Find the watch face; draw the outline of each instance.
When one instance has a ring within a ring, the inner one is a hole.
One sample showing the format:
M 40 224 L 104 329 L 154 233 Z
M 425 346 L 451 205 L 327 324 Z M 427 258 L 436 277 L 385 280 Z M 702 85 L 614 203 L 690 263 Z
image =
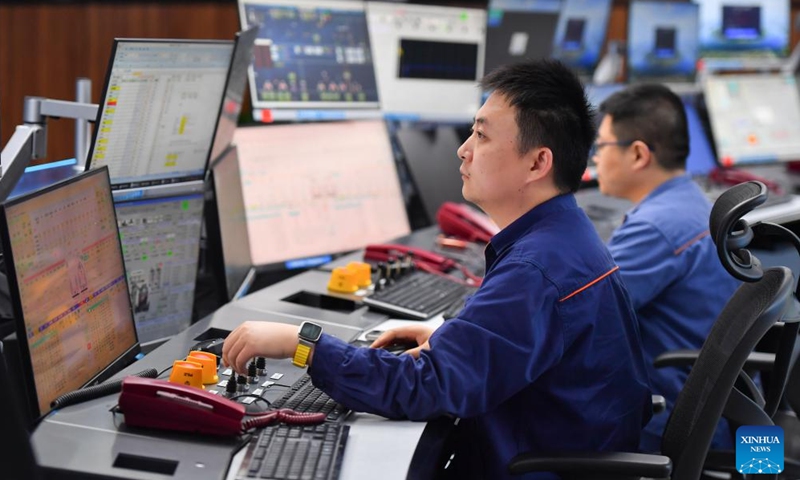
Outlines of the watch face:
M 299 336 L 304 339 L 314 342 L 318 340 L 321 335 L 322 331 L 322 327 L 316 324 L 309 322 L 304 322 L 301 326 L 299 333 Z

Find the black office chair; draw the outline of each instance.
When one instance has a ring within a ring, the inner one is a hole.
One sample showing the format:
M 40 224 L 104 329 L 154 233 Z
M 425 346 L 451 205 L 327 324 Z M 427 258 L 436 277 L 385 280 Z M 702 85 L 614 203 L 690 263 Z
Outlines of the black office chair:
M 723 264 L 746 282 L 734 294 L 720 314 L 699 353 L 667 423 L 662 441 L 661 455 L 613 452 L 568 454 L 545 456 L 529 453 L 519 455 L 510 462 L 509 473 L 516 474 L 538 471 L 555 472 L 566 478 L 606 479 L 661 478 L 696 480 L 700 478 L 705 467 L 710 444 L 720 418 L 724 414 L 739 424 L 773 425 L 772 417 L 785 385 L 792 348 L 779 348 L 773 367 L 774 376 L 764 402 L 754 399 L 752 382 L 743 370 L 748 358 L 758 342 L 776 323 L 795 313 L 792 289 L 794 283 L 791 271 L 784 266 L 762 270 L 757 260 L 745 248 L 756 232 L 771 233 L 776 230 L 770 225 L 750 227 L 741 217 L 766 200 L 766 188 L 756 182 L 749 182 L 732 188 L 719 197 L 710 216 L 711 231 Z M 736 386 L 738 378 L 745 385 L 744 392 Z M 731 468 L 735 468 L 732 458 L 728 458 Z

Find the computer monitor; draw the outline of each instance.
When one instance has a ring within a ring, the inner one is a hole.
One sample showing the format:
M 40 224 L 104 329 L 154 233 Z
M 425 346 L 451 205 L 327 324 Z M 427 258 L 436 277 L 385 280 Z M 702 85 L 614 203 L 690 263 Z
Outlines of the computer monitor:
M 552 42 L 552 55 L 566 64 L 581 75 L 591 75 L 600 58 L 601 49 L 605 40 L 611 5 L 611 0 L 563 0 L 561 12 Z
M 109 166 L 113 188 L 128 188 L 195 180 L 204 177 L 232 53 L 233 41 L 115 39 L 93 139 L 87 162 L 87 169 Z
M 390 118 L 417 121 L 470 122 L 480 105 L 481 97 L 476 85 L 484 71 L 483 66 L 486 24 L 486 11 L 467 8 L 373 2 L 368 2 L 367 7 L 370 36 L 376 61 L 376 69 L 384 114 Z
M 382 243 L 410 233 L 409 223 L 386 125 L 380 120 L 278 125 L 238 129 L 235 136 L 239 159 L 251 257 L 254 264 L 262 268 L 288 269 L 309 267 L 330 260 L 332 254 L 356 250 L 372 243 Z
M 786 161 L 794 161 L 800 159 L 800 98 L 796 78 L 790 74 L 776 73 L 772 74 L 748 74 L 708 77 L 704 84 L 704 94 L 718 159 L 723 166 Z
M 0 213 L 0 227 L 15 315 L 29 410 L 33 419 L 49 413 L 51 401 L 63 394 L 106 379 L 131 362 L 140 351 L 134 322 L 107 168 L 100 168 L 46 188 L 5 202 Z
M 221 257 L 228 300 L 232 300 L 241 288 L 251 268 L 254 264 L 250 254 L 251 250 L 242 186 L 243 178 L 241 171 L 237 146 L 231 146 L 212 168 L 214 189 L 217 211 L 216 221 L 219 238 L 213 239 L 218 246 L 217 255 Z M 217 233 L 209 231 L 208 236 Z
M 454 128 L 446 125 L 440 125 L 433 128 L 419 128 L 416 124 L 400 127 L 396 132 L 396 137 L 403 154 L 407 168 L 414 186 L 418 194 L 430 225 L 435 224 L 437 211 L 445 201 L 461 203 L 465 201 L 462 194 L 463 181 L 458 170 L 461 164 L 456 153 L 462 142 Z
M 201 230 L 203 219 L 204 194 L 202 190 L 165 197 L 152 186 L 141 190 L 118 191 L 115 200 L 116 212 L 129 289 L 139 341 L 144 345 L 168 338 L 188 328 L 191 323 L 199 258 Z
M 346 0 L 238 0 L 242 27 L 261 25 L 255 45 L 253 61 L 249 71 L 249 79 L 254 118 L 261 121 L 331 119 L 375 117 L 380 116 L 378 93 L 363 2 Z
M 231 144 L 241 110 L 247 81 L 247 71 L 252 60 L 254 43 L 258 34 L 258 27 L 254 26 L 246 30 L 237 33 L 225 88 L 225 92 L 220 106 L 219 117 L 214 136 L 209 159 L 209 166 L 213 164 L 227 148 Z
M 790 33 L 790 0 L 695 0 L 699 7 L 699 42 L 701 56 L 723 56 L 762 55 L 783 57 L 788 54 Z
M 698 50 L 698 5 L 690 3 L 643 1 L 637 1 L 630 4 L 628 23 L 628 74 L 631 81 L 691 81 L 695 78 Z
M 551 57 L 552 40 L 558 20 L 562 0 L 491 0 L 489 4 L 487 22 L 484 71 L 488 73 L 500 66 L 525 60 L 539 59 Z
M 51 185 L 57 182 L 71 177 L 79 173 L 77 166 L 77 162 L 75 158 L 74 158 L 26 167 L 23 174 L 9 196 L 11 198 Z

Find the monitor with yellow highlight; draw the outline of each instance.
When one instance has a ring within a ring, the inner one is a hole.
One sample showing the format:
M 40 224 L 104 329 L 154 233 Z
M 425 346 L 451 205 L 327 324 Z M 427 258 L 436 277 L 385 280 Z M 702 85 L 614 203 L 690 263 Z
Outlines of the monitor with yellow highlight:
M 91 148 L 87 160 L 87 169 L 108 166 L 113 188 L 132 188 L 195 180 L 204 178 L 218 117 L 218 108 L 224 94 L 227 75 L 233 50 L 233 41 L 115 39 Z

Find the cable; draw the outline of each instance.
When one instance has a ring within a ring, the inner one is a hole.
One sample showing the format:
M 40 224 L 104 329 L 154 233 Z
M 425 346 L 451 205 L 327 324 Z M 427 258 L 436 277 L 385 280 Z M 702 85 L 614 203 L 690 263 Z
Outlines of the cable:
M 114 393 L 117 393 L 121 391 L 123 379 L 105 383 L 91 387 L 70 392 L 60 396 L 51 402 L 51 409 L 62 408 L 71 405 L 98 398 Z M 130 376 L 145 378 L 156 378 L 157 374 L 156 370 L 151 368 L 135 374 Z
M 254 428 L 258 428 L 267 426 L 277 422 L 283 422 L 290 425 L 315 425 L 323 423 L 328 415 L 324 413 L 297 412 L 289 409 L 281 409 L 281 410 L 265 412 L 249 415 L 255 417 L 242 422 L 243 430 L 246 431 Z

